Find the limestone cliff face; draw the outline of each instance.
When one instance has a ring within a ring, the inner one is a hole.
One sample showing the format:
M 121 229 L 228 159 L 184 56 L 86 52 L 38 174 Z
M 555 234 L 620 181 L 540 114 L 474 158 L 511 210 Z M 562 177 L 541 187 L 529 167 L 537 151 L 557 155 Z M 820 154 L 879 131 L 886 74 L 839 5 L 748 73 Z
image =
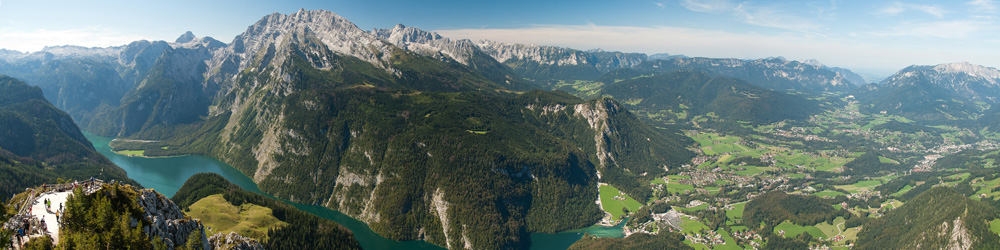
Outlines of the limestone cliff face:
M 594 80 L 604 74 L 614 70 L 634 68 L 647 61 L 649 57 L 645 54 L 637 53 L 611 52 L 600 50 L 593 50 L 583 51 L 574 49 L 550 46 L 544 46 L 529 44 L 514 44 L 485 40 L 476 44 L 480 49 L 498 61 L 505 64 L 521 77 L 545 83 L 552 81 Z
M 185 216 L 180 208 L 169 199 L 161 194 L 150 189 L 145 189 L 140 191 L 137 202 L 144 211 L 143 218 L 151 223 L 147 225 L 143 226 L 143 232 L 150 237 L 162 239 L 169 249 L 173 249 L 178 246 L 183 245 L 190 240 L 189 237 L 193 232 L 202 232 L 198 235 L 203 243 L 202 249 L 212 249 L 208 243 L 209 242 L 204 233 L 204 226 L 196 220 L 193 220 Z
M 330 11 L 300 11 L 289 15 L 273 14 L 263 18 L 225 47 L 187 34 L 159 52 L 162 53 L 117 108 L 100 117 L 110 134 L 148 139 L 156 134 L 172 136 L 171 129 L 195 127 L 199 135 L 176 134 L 201 151 L 233 165 L 254 180 L 262 190 L 283 199 L 332 208 L 369 223 L 375 231 L 389 238 L 403 240 L 421 239 L 452 248 L 522 248 L 533 231 L 553 232 L 590 225 L 601 216 L 591 197 L 597 195 L 597 168 L 620 181 L 627 181 L 651 169 L 662 169 L 648 152 L 667 152 L 642 146 L 667 139 L 652 129 L 627 129 L 644 126 L 614 101 L 586 102 L 565 94 L 534 91 L 524 94 L 511 91 L 521 79 L 493 68 L 506 68 L 468 41 L 451 41 L 425 32 L 400 26 L 390 31 L 365 32 Z M 170 206 L 151 194 L 142 201 L 153 213 L 147 215 L 154 224 L 145 230 L 151 234 L 175 238 L 174 231 L 190 230 L 196 226 L 170 212 Z M 156 47 L 133 48 L 126 53 L 137 55 L 155 52 Z M 146 65 L 145 56 L 122 64 Z M 501 72 L 490 76 L 481 72 Z
M 228 233 L 230 234 L 219 233 L 210 237 L 207 242 L 211 245 L 211 249 L 216 250 L 263 250 L 264 248 L 258 241 L 238 234 L 234 232 Z

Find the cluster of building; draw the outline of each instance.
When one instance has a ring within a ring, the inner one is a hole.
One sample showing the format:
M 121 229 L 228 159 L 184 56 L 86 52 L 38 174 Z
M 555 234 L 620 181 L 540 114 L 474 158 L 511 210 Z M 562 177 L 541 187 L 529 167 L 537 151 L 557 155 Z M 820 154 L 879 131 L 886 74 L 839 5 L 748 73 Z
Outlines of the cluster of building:
M 863 189 L 858 192 L 849 194 L 846 196 L 850 199 L 864 200 L 866 201 L 872 198 L 876 198 L 881 197 L 881 195 L 880 191 L 875 191 L 867 189 Z
M 726 244 L 726 243 L 722 236 L 715 231 L 710 230 L 706 230 L 702 233 L 697 233 L 686 238 L 690 239 L 692 243 L 699 244 L 703 244 L 709 248 L 713 248 L 713 246 Z
M 734 232 L 732 234 L 735 239 L 739 242 L 747 242 L 746 244 L 756 249 L 761 247 L 760 241 L 762 241 L 762 237 L 757 233 L 753 230 L 744 230 L 740 231 Z
M 818 245 L 811 246 L 810 245 L 809 250 L 828 250 L 832 249 L 832 247 L 825 244 L 816 244 Z M 854 244 L 853 243 L 843 246 L 846 247 L 849 249 L 852 248 Z
M 775 129 L 772 133 L 779 136 L 790 138 L 800 138 L 807 141 L 837 142 L 833 140 L 815 135 L 809 134 L 807 133 L 807 129 L 802 127 L 793 127 L 789 130 Z

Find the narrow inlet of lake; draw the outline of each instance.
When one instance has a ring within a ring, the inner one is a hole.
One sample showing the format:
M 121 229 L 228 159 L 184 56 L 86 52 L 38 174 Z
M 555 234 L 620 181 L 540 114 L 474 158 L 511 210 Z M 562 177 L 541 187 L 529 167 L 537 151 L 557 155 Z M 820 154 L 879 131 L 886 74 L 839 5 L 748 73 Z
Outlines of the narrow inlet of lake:
M 109 144 L 113 138 L 99 136 L 83 131 L 86 137 L 100 153 L 127 172 L 128 176 L 145 187 L 153 189 L 171 198 L 191 176 L 200 173 L 215 173 L 246 190 L 258 193 L 270 197 L 274 197 L 261 191 L 251 179 L 238 170 L 227 164 L 210 157 L 199 155 L 188 155 L 184 156 L 151 158 L 126 156 L 113 152 Z M 301 204 L 279 199 L 300 209 L 323 218 L 333 220 L 351 230 L 364 249 L 443 249 L 440 247 L 424 241 L 397 241 L 385 238 L 372 231 L 365 223 L 334 210 L 325 207 Z M 622 223 L 614 227 L 593 226 L 586 228 L 553 234 L 535 233 L 531 234 L 532 245 L 530 249 L 553 249 L 558 250 L 565 249 L 578 240 L 586 233 L 603 237 L 623 237 Z

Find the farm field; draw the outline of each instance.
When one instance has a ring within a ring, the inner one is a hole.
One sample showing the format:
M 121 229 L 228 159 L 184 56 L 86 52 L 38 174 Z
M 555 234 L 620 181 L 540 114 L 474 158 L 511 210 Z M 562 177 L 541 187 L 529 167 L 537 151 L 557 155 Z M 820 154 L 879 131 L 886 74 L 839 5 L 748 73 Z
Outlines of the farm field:
M 626 213 L 623 209 L 628 210 L 628 212 L 634 212 L 641 208 L 642 204 L 625 194 L 620 192 L 618 189 L 610 185 L 605 185 L 603 184 L 599 187 L 600 199 L 603 210 L 611 214 L 612 220 L 617 221 L 621 219 Z

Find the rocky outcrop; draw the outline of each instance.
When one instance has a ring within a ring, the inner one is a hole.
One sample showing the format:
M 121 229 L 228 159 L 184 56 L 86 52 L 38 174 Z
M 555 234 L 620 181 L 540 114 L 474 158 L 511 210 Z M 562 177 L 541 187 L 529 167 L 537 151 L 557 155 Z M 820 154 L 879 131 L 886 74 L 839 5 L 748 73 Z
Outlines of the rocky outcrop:
M 621 107 L 615 102 L 607 98 L 603 98 L 591 104 L 587 103 L 577 104 L 574 109 L 574 115 L 585 119 L 590 127 L 595 133 L 594 138 L 596 151 L 596 155 L 599 161 L 601 167 L 605 167 L 618 164 L 608 148 L 608 138 L 613 138 L 617 132 L 612 130 L 608 123 L 609 113 L 615 113 L 620 112 L 625 109 Z M 599 180 L 601 174 L 598 172 Z
M 230 232 L 229 234 L 220 233 L 216 234 L 209 238 L 207 242 L 211 245 L 211 249 L 216 250 L 261 250 L 265 248 L 256 240 L 238 234 L 234 232 Z
M 571 65 L 591 65 L 606 70 L 635 67 L 648 59 L 647 54 L 635 53 L 607 52 L 602 50 L 581 51 L 574 49 L 551 46 L 543 46 L 531 44 L 512 44 L 486 40 L 482 40 L 477 45 L 485 52 L 494 57 L 497 61 L 504 62 L 512 60 L 522 60 L 536 62 L 540 64 L 564 66 Z
M 193 232 L 200 231 L 199 235 L 202 239 L 203 245 L 202 249 L 210 249 L 208 242 L 204 233 L 204 226 L 198 221 L 185 217 L 181 209 L 169 199 L 161 194 L 150 189 L 141 190 L 137 201 L 138 205 L 143 208 L 144 212 L 143 217 L 150 224 L 143 226 L 143 232 L 152 239 L 158 238 L 163 240 L 168 249 L 175 249 L 175 247 L 183 245 L 189 240 L 188 238 Z
M 374 29 L 372 33 L 404 49 L 415 52 L 419 54 L 440 59 L 450 58 L 462 64 L 468 65 L 470 61 L 470 57 L 474 56 L 478 49 L 475 44 L 466 39 L 458 40 L 453 40 L 442 37 L 436 33 L 424 31 L 413 27 L 405 27 L 401 23 L 390 29 Z

